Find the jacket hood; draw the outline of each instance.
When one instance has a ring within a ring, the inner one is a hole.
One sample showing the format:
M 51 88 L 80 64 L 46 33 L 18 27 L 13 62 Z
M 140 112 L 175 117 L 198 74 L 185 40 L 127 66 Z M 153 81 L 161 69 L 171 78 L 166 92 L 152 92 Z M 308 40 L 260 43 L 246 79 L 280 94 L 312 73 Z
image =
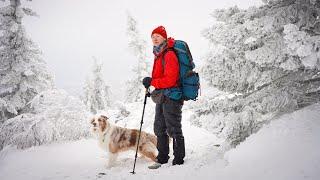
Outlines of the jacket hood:
M 167 40 L 167 47 L 170 48 L 174 47 L 175 40 L 173 39 L 175 38 L 169 37 Z

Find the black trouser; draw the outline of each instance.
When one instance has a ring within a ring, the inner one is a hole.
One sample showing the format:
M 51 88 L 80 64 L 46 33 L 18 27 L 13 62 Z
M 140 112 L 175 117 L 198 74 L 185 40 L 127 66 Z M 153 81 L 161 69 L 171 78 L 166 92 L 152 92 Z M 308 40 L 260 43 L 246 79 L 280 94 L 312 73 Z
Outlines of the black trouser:
M 185 157 L 185 151 L 184 138 L 181 127 L 182 127 L 181 123 L 182 113 L 181 108 L 182 110 L 183 102 L 181 101 L 175 101 L 165 97 L 164 103 L 160 104 L 156 104 L 155 112 L 154 131 L 157 138 L 157 148 L 159 153 L 157 158 L 158 162 L 162 164 L 168 162 L 169 156 L 168 157 L 169 151 L 169 139 L 168 135 L 173 138 L 174 157 L 174 161 L 183 162 L 183 158 Z

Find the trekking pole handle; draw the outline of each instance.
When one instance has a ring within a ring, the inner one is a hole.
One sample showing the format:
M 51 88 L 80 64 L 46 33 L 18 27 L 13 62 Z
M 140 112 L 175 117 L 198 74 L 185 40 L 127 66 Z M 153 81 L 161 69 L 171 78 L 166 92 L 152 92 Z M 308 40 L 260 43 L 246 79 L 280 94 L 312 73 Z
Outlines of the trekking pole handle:
M 145 95 L 146 97 L 145 96 L 145 101 L 146 103 L 146 98 L 152 96 L 151 95 L 150 90 L 150 88 L 146 88 Z

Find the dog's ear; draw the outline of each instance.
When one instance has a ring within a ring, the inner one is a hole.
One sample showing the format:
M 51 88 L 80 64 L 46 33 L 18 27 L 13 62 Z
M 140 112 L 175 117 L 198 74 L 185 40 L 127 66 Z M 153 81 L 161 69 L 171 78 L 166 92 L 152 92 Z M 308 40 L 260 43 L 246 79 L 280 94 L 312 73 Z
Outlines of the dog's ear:
M 91 124 L 93 124 L 95 120 L 93 117 L 90 121 Z
M 103 115 L 101 115 L 102 118 L 106 120 L 110 119 L 106 116 L 104 115 Z

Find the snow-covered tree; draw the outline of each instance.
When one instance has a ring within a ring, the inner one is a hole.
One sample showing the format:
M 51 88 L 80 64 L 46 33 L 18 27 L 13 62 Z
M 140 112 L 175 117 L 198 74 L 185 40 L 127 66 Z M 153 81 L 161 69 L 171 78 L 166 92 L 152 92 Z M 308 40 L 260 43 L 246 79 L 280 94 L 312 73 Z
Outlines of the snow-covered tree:
M 27 37 L 22 21 L 24 15 L 36 16 L 35 12 L 28 8 L 21 7 L 20 0 L 10 0 L 9 6 L 0 7 L 0 84 L 0 124 L 9 118 L 11 118 L 20 114 L 27 103 L 35 96 L 44 90 L 51 88 L 53 87 L 52 77 L 47 70 L 45 61 L 42 59 L 40 50 L 31 39 Z
M 17 148 L 27 148 L 32 146 L 46 144 L 54 141 L 65 140 L 77 140 L 81 138 L 90 136 L 90 118 L 91 114 L 87 111 L 85 105 L 80 100 L 69 95 L 64 90 L 52 89 L 53 90 L 44 91 L 39 94 L 27 105 L 28 109 L 28 113 L 21 114 L 4 122 L 2 126 L 0 126 L 0 150 L 9 145 L 17 146 Z
M 91 115 L 81 101 L 69 95 L 64 91 L 53 88 L 52 76 L 47 71 L 45 62 L 41 57 L 41 53 L 38 47 L 27 37 L 22 22 L 23 15 L 37 16 L 31 9 L 21 7 L 20 0 L 11 0 L 9 5 L 4 7 L 0 8 L 0 95 L 0 150 L 9 145 L 13 145 L 19 148 L 26 148 L 31 146 L 44 144 L 60 140 L 74 140 L 89 136 L 89 116 Z
M 89 108 L 91 105 L 90 106 L 92 95 L 91 96 L 92 90 L 92 82 L 91 82 L 89 77 L 87 76 L 85 80 L 83 89 L 83 93 L 84 94 L 80 95 L 80 98 L 88 108 L 89 111 L 91 109 Z
M 233 144 L 237 144 L 252 133 L 256 131 L 273 117 L 280 114 L 298 109 L 316 102 L 320 100 L 320 1 L 310 0 L 274 0 L 266 1 L 264 6 L 258 8 L 254 7 L 244 10 L 234 7 L 228 9 L 216 10 L 213 15 L 217 22 L 202 33 L 208 39 L 212 46 L 202 70 L 202 77 L 208 82 L 210 86 L 235 95 L 231 98 L 224 99 L 208 97 L 195 107 L 196 114 L 193 118 L 193 123 L 207 128 L 219 135 L 223 136 Z
M 111 105 L 110 94 L 109 86 L 107 86 L 104 80 L 102 72 L 102 68 L 103 66 L 101 62 L 100 64 L 96 58 L 94 58 L 94 62 L 92 70 L 92 77 L 91 79 L 87 78 L 85 83 L 84 90 L 84 96 L 83 100 L 87 107 L 91 112 L 95 114 L 100 110 L 106 110 Z
M 145 88 L 143 86 L 141 82 L 144 77 L 149 76 L 149 66 L 150 66 L 147 60 L 146 45 L 146 41 L 141 38 L 140 35 L 139 31 L 137 28 L 137 22 L 128 12 L 127 14 L 127 35 L 129 39 L 129 48 L 130 48 L 137 59 L 137 65 L 133 68 L 134 76 L 130 80 L 126 82 L 126 96 L 125 98 L 127 102 L 133 102 L 142 101 L 144 97 L 145 92 Z

